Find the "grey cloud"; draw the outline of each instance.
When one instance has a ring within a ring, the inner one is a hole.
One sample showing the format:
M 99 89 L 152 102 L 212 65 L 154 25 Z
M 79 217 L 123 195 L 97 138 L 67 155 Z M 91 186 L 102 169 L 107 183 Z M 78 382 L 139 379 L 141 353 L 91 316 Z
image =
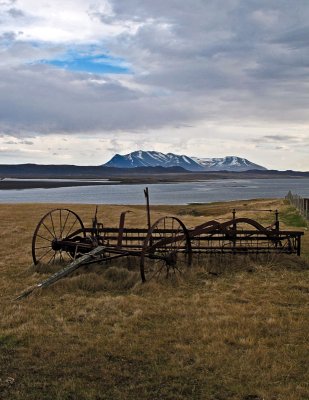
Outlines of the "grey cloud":
M 20 141 L 20 144 L 29 145 L 30 146 L 34 145 L 34 142 L 28 140 L 27 140 Z
M 283 135 L 277 134 L 279 135 L 266 135 L 262 137 L 265 139 L 266 139 L 274 141 L 294 141 L 299 139 L 293 136 L 287 135 Z
M 301 48 L 301 49 L 309 46 L 309 26 L 307 25 L 305 26 L 299 27 L 295 29 L 293 29 L 283 34 L 275 40 L 276 42 L 284 44 L 287 46 L 294 48 Z
M 77 74 L 59 70 L 46 66 L 38 66 L 26 68 L 15 68 L 13 75 L 11 70 L 0 70 L 3 82 L 0 94 L 0 131 L 8 134 L 23 135 L 33 132 L 45 134 L 52 133 L 70 133 L 123 130 L 143 130 L 152 127 L 160 127 L 178 120 L 184 120 L 196 117 L 194 109 L 185 110 L 184 99 L 180 99 L 174 104 L 170 104 L 170 98 L 154 96 L 127 88 L 108 77 L 103 85 L 88 80 L 88 74 Z
M 11 31 L 7 32 L 5 32 L 0 35 L 0 44 L 3 41 L 7 42 L 11 42 L 15 40 L 17 36 L 15 32 Z
M 309 4 L 307 0 L 295 0 L 293 8 L 289 0 L 208 0 L 168 0 L 114 0 L 110 2 L 112 11 L 108 13 L 93 8 L 88 12 L 95 18 L 99 18 L 105 24 L 126 24 L 135 23 L 139 26 L 136 31 L 105 38 L 103 48 L 109 51 L 111 55 L 125 59 L 135 70 L 131 77 L 104 77 L 105 84 L 96 83 L 103 77 L 86 74 L 65 72 L 48 66 L 20 65 L 58 56 L 65 50 L 52 44 L 49 48 L 35 47 L 30 43 L 16 41 L 10 46 L 2 49 L 1 57 L 7 64 L 3 66 L 1 73 L 2 89 L 0 93 L 0 128 L 3 132 L 23 134 L 34 132 L 45 134 L 57 132 L 68 133 L 80 132 L 141 131 L 169 126 L 195 125 L 200 120 L 213 121 L 220 125 L 243 121 L 287 123 L 308 123 L 309 94 L 304 82 L 308 80 L 309 70 L 309 56 L 302 50 L 301 43 L 307 40 L 307 22 L 309 18 Z M 265 137 L 261 140 L 289 140 Z M 19 66 L 10 69 L 6 65 Z M 295 32 L 296 23 L 300 28 Z M 300 45 L 291 46 L 293 42 Z
M 297 148 L 300 144 L 302 147 L 305 146 L 309 145 L 309 136 L 306 138 L 303 137 L 303 135 L 289 135 L 279 134 L 276 134 L 272 135 L 265 135 L 251 139 L 250 141 L 259 145 L 266 144 L 271 144 L 276 145 L 276 149 L 282 148 L 286 148 L 286 146 L 297 146 Z M 280 145 L 277 144 L 280 142 Z
M 66 50 L 63 46 L 50 45 L 38 46 L 34 43 L 30 43 L 17 40 L 17 35 L 12 32 L 5 32 L 0 39 L 0 66 L 18 66 L 22 64 L 26 64 L 38 62 L 42 60 L 54 59 L 56 57 L 61 57 Z M 35 72 L 35 65 L 33 70 Z
M 15 141 L 11 140 L 7 141 L 4 142 L 4 144 L 16 145 L 20 144 L 29 145 L 34 145 L 34 142 L 33 142 L 29 140 L 18 140 L 18 139 Z
M 6 12 L 13 18 L 17 18 L 24 17 L 25 15 L 22 10 L 15 8 L 11 8 Z
M 179 5 L 179 1 L 167 1 L 146 2 L 139 0 L 113 1 L 115 18 L 134 19 L 137 14 L 146 22 L 140 27 L 135 35 L 123 35 L 111 44 L 112 48 L 129 59 L 131 63 L 145 69 L 146 73 L 136 78 L 141 82 L 176 90 L 191 92 L 198 88 L 202 91 L 216 89 L 249 90 L 251 95 L 260 95 L 261 85 L 265 79 L 274 78 L 278 80 L 297 75 L 294 68 L 300 69 L 304 63 L 303 55 L 288 54 L 277 44 L 273 43 L 279 32 L 294 25 L 294 20 L 299 17 L 296 10 L 291 10 L 287 1 L 274 2 L 268 1 L 248 1 L 244 2 L 234 1 L 214 1 L 202 2 L 197 0 Z M 252 22 L 252 15 L 257 11 L 266 14 L 275 12 L 279 13 L 278 23 L 271 25 L 266 29 Z M 308 4 L 301 1 L 304 11 L 302 17 L 305 20 L 309 10 Z M 301 74 L 305 75 L 309 72 L 304 69 Z
M 4 6 L 5 7 L 14 5 L 17 1 L 18 0 L 7 0 L 9 1 L 4 1 L 0 2 L 0 8 L 2 5 L 2 7 Z

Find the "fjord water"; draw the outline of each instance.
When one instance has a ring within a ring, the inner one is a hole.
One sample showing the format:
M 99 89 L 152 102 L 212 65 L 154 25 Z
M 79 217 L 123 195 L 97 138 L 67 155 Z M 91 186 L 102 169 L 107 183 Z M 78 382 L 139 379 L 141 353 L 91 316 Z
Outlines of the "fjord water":
M 151 204 L 163 204 L 178 205 L 190 203 L 206 203 L 220 201 L 241 200 L 257 198 L 282 198 L 291 190 L 294 194 L 298 194 L 304 197 L 309 197 L 309 178 L 295 179 L 273 179 L 227 180 L 227 179 L 165 184 L 120 184 L 118 185 L 110 184 L 98 186 L 85 186 L 44 189 L 0 190 L 0 203 L 70 203 L 93 204 L 145 204 L 143 189 L 147 186 L 149 187 Z

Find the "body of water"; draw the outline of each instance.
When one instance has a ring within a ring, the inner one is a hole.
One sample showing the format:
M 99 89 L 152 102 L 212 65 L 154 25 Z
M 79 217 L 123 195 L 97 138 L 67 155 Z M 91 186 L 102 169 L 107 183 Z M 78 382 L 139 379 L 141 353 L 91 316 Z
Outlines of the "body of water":
M 149 186 L 150 198 L 151 204 L 169 204 L 178 205 L 190 203 L 206 203 L 220 201 L 241 200 L 257 198 L 282 198 L 291 190 L 294 194 L 298 194 L 304 197 L 309 197 L 309 178 L 301 179 L 266 179 L 234 180 L 229 179 L 165 184 L 135 184 L 69 187 L 45 189 L 0 190 L 0 203 L 70 203 L 93 204 L 144 204 L 145 202 L 143 190 L 145 186 Z

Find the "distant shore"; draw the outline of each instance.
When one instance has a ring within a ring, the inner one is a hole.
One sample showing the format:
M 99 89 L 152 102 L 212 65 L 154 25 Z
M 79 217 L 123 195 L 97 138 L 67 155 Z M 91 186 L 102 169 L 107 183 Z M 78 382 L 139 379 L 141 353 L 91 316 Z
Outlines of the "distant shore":
M 90 186 L 99 186 L 106 185 L 117 184 L 120 182 L 108 181 L 104 181 L 100 182 L 96 181 L 76 181 L 74 180 L 60 181 L 34 180 L 0 180 L 0 190 L 12 190 L 35 189 L 48 189 L 64 187 Z
M 308 173 L 290 175 L 286 173 L 261 173 L 257 174 L 245 172 L 231 173 L 218 172 L 209 174 L 205 173 L 177 173 L 155 174 L 144 174 L 111 176 L 110 178 L 77 176 L 72 177 L 60 176 L 42 176 L 20 177 L 0 178 L 0 190 L 48 189 L 67 187 L 94 186 L 142 184 L 160 184 L 197 182 L 223 180 L 236 180 L 259 179 L 287 179 L 285 178 L 301 179 L 309 177 Z

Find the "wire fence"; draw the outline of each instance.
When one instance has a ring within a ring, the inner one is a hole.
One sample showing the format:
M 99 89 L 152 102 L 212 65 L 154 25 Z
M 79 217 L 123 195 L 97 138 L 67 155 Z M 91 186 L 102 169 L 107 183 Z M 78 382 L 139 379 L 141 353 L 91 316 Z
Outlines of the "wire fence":
M 292 194 L 292 193 L 290 190 L 285 197 L 286 201 L 287 200 L 294 206 L 305 219 L 309 220 L 309 198 L 304 198 L 301 196 L 296 194 Z

